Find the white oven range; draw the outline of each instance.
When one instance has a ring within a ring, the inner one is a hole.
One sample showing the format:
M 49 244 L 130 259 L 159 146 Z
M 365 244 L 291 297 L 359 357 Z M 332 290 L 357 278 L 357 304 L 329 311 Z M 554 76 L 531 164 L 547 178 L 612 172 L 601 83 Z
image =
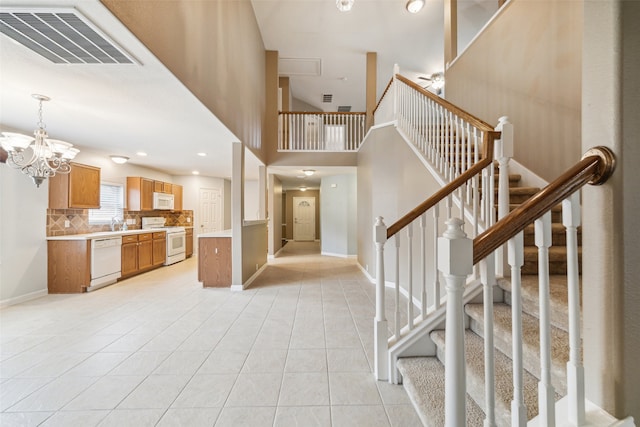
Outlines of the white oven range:
M 183 260 L 186 258 L 186 232 L 184 227 L 174 226 L 165 226 L 165 217 L 142 217 L 142 229 L 153 229 L 166 231 L 166 239 L 167 243 L 166 250 L 166 257 L 164 265 L 170 265 Z

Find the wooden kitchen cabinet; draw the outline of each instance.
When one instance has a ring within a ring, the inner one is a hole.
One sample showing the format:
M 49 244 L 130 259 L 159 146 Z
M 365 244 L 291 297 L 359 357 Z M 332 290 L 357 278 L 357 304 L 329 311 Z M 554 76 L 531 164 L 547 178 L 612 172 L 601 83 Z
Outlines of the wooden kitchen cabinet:
M 100 168 L 76 163 L 71 163 L 71 170 L 69 174 L 57 174 L 49 179 L 49 209 L 67 209 L 71 208 L 90 209 L 100 209 Z
M 198 266 L 198 280 L 203 283 L 203 287 L 230 287 L 232 279 L 231 237 L 208 237 L 206 238 L 199 238 Z
M 193 228 L 185 228 L 186 235 L 185 240 L 185 257 L 188 258 L 192 256 L 193 254 L 193 245 L 194 241 L 193 234 Z
M 174 196 L 174 210 L 183 210 L 183 186 L 177 184 L 173 184 L 172 187 L 172 193 Z
M 90 240 L 49 240 L 47 243 L 48 267 L 48 292 L 51 294 L 78 293 L 85 292 L 91 281 L 91 268 L 90 261 L 91 245 Z
M 153 266 L 159 266 L 163 265 L 166 260 L 166 232 L 154 232 L 152 240 L 153 249 L 152 260 Z
M 149 270 L 154 266 L 153 261 L 153 244 L 152 233 L 144 233 L 140 234 L 122 235 L 121 260 L 121 279 Z
M 161 181 L 154 181 L 154 187 L 153 191 L 156 192 L 163 193 L 172 194 L 172 186 L 173 184 Z
M 153 210 L 153 203 L 154 181 L 150 179 L 139 177 L 127 177 L 127 210 L 138 211 Z

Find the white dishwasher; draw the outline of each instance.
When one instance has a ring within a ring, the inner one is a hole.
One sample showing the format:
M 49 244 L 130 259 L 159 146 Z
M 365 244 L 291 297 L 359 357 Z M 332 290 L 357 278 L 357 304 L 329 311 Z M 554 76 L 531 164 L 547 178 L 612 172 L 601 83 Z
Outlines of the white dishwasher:
M 121 252 L 122 236 L 116 237 L 108 237 L 91 239 L 91 281 L 87 291 L 90 291 L 115 283 L 121 275 Z

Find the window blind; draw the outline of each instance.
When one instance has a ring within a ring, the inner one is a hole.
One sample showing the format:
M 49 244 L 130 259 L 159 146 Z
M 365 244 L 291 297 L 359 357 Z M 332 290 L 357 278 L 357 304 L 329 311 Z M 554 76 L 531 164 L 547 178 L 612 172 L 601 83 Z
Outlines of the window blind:
M 100 224 L 111 223 L 112 218 L 116 217 L 123 220 L 123 207 L 124 203 L 123 192 L 123 186 L 119 184 L 115 184 L 101 183 L 100 188 L 100 209 L 89 209 L 89 224 Z

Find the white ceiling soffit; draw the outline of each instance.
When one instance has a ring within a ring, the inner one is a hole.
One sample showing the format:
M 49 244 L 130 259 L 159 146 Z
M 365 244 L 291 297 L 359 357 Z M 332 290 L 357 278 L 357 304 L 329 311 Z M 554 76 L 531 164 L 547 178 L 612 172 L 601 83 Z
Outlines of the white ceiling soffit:
M 134 59 L 105 35 L 92 23 L 75 9 L 69 8 L 44 9 L 40 8 L 12 8 L 2 7 L 0 11 L 0 32 L 56 64 L 133 64 L 138 63 Z
M 279 75 L 290 76 L 320 76 L 322 72 L 321 65 L 321 58 L 279 58 Z

